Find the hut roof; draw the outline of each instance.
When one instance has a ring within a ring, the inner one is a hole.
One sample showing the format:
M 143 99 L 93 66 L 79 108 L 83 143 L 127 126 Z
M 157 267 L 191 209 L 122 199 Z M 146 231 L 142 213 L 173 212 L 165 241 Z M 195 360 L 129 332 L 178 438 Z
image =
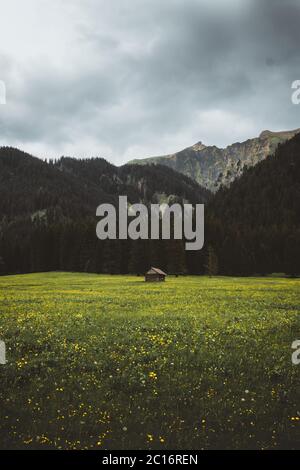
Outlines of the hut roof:
M 158 274 L 163 276 L 167 276 L 167 274 L 160 269 L 159 268 L 151 267 L 151 269 L 145 274 Z

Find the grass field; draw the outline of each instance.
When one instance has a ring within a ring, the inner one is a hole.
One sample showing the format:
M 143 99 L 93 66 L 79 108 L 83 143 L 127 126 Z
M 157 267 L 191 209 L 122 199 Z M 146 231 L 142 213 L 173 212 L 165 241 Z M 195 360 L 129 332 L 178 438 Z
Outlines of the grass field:
M 222 278 L 190 277 L 168 278 L 165 284 L 147 284 L 139 277 L 57 273 L 1 277 L 0 282 L 0 337 L 7 345 L 7 365 L 0 365 L 0 448 L 120 449 L 300 448 L 300 367 L 291 363 L 291 342 L 300 338 L 300 280 L 273 278 Z

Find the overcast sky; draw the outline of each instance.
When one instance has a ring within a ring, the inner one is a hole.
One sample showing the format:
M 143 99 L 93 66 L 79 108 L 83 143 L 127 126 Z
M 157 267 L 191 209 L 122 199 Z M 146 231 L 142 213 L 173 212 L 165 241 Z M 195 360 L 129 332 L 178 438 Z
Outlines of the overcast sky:
M 300 0 L 25 0 L 0 0 L 0 79 L 7 84 L 7 105 L 0 105 L 0 145 L 14 145 L 46 159 L 66 155 L 78 157 L 103 156 L 117 165 L 132 158 L 172 153 L 201 140 L 204 144 L 223 146 L 258 135 L 263 129 L 280 130 L 300 127 L 300 106 L 291 104 L 291 83 L 300 77 Z

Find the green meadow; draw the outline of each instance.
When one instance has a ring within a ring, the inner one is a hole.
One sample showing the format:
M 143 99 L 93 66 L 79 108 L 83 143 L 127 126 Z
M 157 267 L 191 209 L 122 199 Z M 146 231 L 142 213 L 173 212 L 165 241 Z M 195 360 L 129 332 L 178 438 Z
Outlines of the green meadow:
M 0 339 L 6 343 L 7 363 L 0 366 L 0 448 L 5 449 L 189 449 L 248 448 L 253 449 L 300 448 L 300 367 L 291 364 L 292 342 L 300 337 L 300 280 L 279 278 L 168 277 L 166 283 L 145 283 L 143 277 L 60 273 L 47 273 L 0 277 Z

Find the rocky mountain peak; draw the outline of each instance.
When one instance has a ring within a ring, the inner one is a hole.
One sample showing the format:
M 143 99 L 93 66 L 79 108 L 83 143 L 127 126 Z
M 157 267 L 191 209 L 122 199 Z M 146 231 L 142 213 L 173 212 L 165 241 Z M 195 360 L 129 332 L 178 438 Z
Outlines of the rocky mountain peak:
M 246 167 L 251 167 L 274 153 L 278 146 L 300 133 L 300 129 L 286 131 L 276 132 L 265 130 L 257 137 L 241 142 L 234 143 L 223 149 L 213 146 L 206 146 L 200 141 L 194 145 L 175 154 L 139 160 L 135 160 L 131 163 L 140 164 L 159 164 L 168 166 L 177 171 L 193 179 L 203 187 L 215 192 L 222 186 L 229 186 L 235 179 L 241 175 Z
M 206 145 L 205 145 L 200 141 L 198 142 L 191 147 L 193 150 L 197 152 L 202 150 L 206 148 Z

